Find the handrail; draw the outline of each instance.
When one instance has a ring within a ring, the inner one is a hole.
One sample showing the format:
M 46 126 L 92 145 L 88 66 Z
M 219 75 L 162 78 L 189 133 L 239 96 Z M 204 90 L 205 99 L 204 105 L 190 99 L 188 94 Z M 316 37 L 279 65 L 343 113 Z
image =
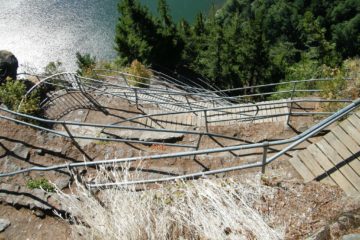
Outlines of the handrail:
M 184 102 L 177 100 L 173 100 L 168 97 L 163 96 L 158 92 L 163 92 L 166 96 L 177 95 L 186 97 L 188 96 L 192 96 L 194 95 L 184 92 L 172 91 L 166 90 L 156 90 L 151 89 L 149 90 L 140 88 L 132 87 L 124 87 L 125 89 L 129 89 L 134 91 L 133 95 L 137 104 L 140 100 L 144 102 L 157 104 L 162 105 L 169 105 L 175 107 L 180 107 L 191 110 L 196 109 L 204 109 L 208 107 L 199 105 L 199 103 L 205 103 L 217 100 L 236 99 L 252 96 L 256 96 L 273 94 L 277 92 L 266 93 L 247 95 L 235 97 L 218 97 L 208 98 L 203 100 L 191 101 Z M 104 82 L 96 80 L 90 78 L 86 78 L 78 76 L 73 73 L 60 73 L 46 78 L 42 80 L 37 84 L 32 87 L 26 94 L 24 100 L 28 94 L 39 85 L 48 80 L 58 76 L 62 76 L 66 75 L 71 74 L 76 78 L 87 80 L 104 84 Z M 310 92 L 315 92 L 319 90 L 294 90 L 292 91 L 282 91 L 279 93 Z M 156 99 L 153 100 L 147 99 L 138 94 L 138 93 L 147 95 Z M 110 86 L 114 86 L 123 88 L 123 86 L 118 86 L 113 84 L 105 83 L 105 85 Z M 128 97 L 125 93 L 125 99 L 133 101 Z M 19 105 L 18 109 L 20 109 L 23 99 Z M 202 95 L 196 94 L 194 96 L 200 96 Z M 302 81 L 294 81 L 295 83 Z M 87 87 L 92 88 L 91 85 Z M 302 80 L 305 81 L 311 81 L 309 80 Z M 62 79 L 58 80 L 66 81 Z M 260 86 L 266 86 L 265 84 Z M 153 92 L 157 94 L 153 95 Z M 115 96 L 119 95 L 113 94 Z
M 157 155 L 107 160 L 103 160 L 90 162 L 74 163 L 63 164 L 46 167 L 33 167 L 8 173 L 1 173 L 0 177 L 12 176 L 17 174 L 35 171 L 49 171 L 70 168 L 97 166 L 100 165 L 107 165 L 144 160 L 145 158 L 148 160 L 156 160 L 166 158 L 170 158 L 200 155 L 214 153 L 233 151 L 261 147 L 266 150 L 270 146 L 287 144 L 292 143 L 275 155 L 260 162 L 232 167 L 196 173 L 173 177 L 125 182 L 118 183 L 88 184 L 89 187 L 108 187 L 135 184 L 156 183 L 181 179 L 187 179 L 227 172 L 256 167 L 264 167 L 285 153 L 333 123 L 360 106 L 360 99 L 357 99 L 352 103 L 315 125 L 306 131 L 292 138 L 284 140 L 279 140 L 267 142 L 251 144 L 240 145 L 220 148 L 206 149 L 186 152 Z
M 93 188 L 98 188 L 119 187 L 129 185 L 142 184 L 157 183 L 180 180 L 192 179 L 205 176 L 234 171 L 258 167 L 262 167 L 262 171 L 264 174 L 265 166 L 274 161 L 281 156 L 287 152 L 300 144 L 316 134 L 325 128 L 349 113 L 356 109 L 360 104 L 360 98 L 349 105 L 330 116 L 301 134 L 291 139 L 287 140 L 287 143 L 292 143 L 283 149 L 279 152 L 273 156 L 266 158 L 267 150 L 269 146 L 277 145 L 281 145 L 286 144 L 284 140 L 269 142 L 265 142 L 261 144 L 264 150 L 263 154 L 264 158 L 262 162 L 259 162 L 232 167 L 189 174 L 184 175 L 180 176 L 170 177 L 158 179 L 153 179 L 121 182 L 111 183 L 91 184 L 87 184 L 88 187 Z M 232 147 L 226 147 L 227 150 L 231 151 L 249 148 L 258 144 L 251 144 L 246 146 L 242 145 L 242 148 L 235 149 Z M 120 163 L 116 160 L 112 160 L 113 164 Z M 158 159 L 157 157 L 151 158 L 152 157 L 147 157 L 147 159 Z M 210 153 L 211 152 L 202 151 L 202 154 Z M 191 155 L 201 155 L 195 153 Z M 127 160 L 122 162 L 128 162 Z M 281 144 L 279 142 L 284 142 Z
M 283 82 L 266 84 L 239 88 L 227 89 L 225 90 L 209 91 L 201 88 L 201 92 L 191 93 L 183 92 L 172 89 L 163 90 L 157 89 L 157 91 L 167 93 L 165 94 L 175 93 L 181 95 L 193 95 L 201 97 L 205 97 L 209 98 L 209 94 L 213 95 L 214 93 L 215 99 L 233 99 L 237 97 L 220 96 L 216 96 L 217 93 L 223 92 L 227 92 L 243 90 L 250 89 L 282 85 L 291 84 L 295 84 L 307 82 L 326 81 L 330 81 L 334 78 L 320 78 L 318 79 L 314 79 L 300 80 Z M 76 73 L 68 72 L 56 74 L 55 75 L 47 77 L 42 80 L 31 88 L 27 93 L 27 94 L 44 82 L 48 80 L 57 76 L 68 74 L 74 75 L 74 77 L 81 78 L 92 81 L 96 82 L 100 82 L 104 83 L 103 81 L 99 81 L 90 78 L 86 78 L 76 75 Z M 272 92 L 267 94 L 263 93 L 249 94 L 245 96 L 239 96 L 242 97 L 249 97 L 279 93 L 280 92 Z M 126 86 L 128 87 L 120 86 L 127 89 L 141 89 L 147 92 L 147 90 L 142 88 L 132 87 Z M 311 90 L 295 90 L 295 92 L 305 92 Z M 120 72 L 119 73 L 125 74 L 136 77 L 142 78 L 142 77 L 129 74 Z M 283 91 L 280 93 L 289 93 L 293 91 Z M 313 88 L 312 91 L 319 91 Z M 111 83 L 107 85 L 112 85 Z M 155 91 L 154 89 L 150 91 Z M 187 86 L 191 88 L 193 87 Z

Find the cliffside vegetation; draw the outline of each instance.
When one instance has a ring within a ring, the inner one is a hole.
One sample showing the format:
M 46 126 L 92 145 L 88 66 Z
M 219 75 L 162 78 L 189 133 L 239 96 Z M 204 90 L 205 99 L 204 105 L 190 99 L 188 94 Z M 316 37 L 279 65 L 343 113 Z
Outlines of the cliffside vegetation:
M 163 69 L 205 77 L 211 83 L 223 88 L 237 87 L 287 80 L 303 79 L 323 76 L 323 67 L 334 68 L 341 65 L 344 60 L 358 56 L 360 51 L 360 7 L 356 0 L 307 1 L 303 0 L 290 1 L 284 0 L 275 1 L 255 0 L 228 0 L 221 9 L 213 8 L 207 16 L 200 12 L 194 22 L 190 23 L 183 20 L 177 23 L 172 20 L 169 8 L 165 0 L 158 0 L 158 15 L 152 15 L 148 9 L 140 4 L 137 0 L 120 0 L 118 7 L 120 15 L 116 29 L 115 47 L 118 54 L 118 62 L 124 65 L 129 65 L 136 59 L 148 66 L 165 71 Z
M 6 106 L 11 110 L 30 115 L 41 116 L 42 112 L 39 107 L 40 99 L 38 92 L 31 94 L 26 98 L 24 98 L 27 90 L 24 82 L 19 80 L 15 80 L 8 78 L 0 87 L 0 103 L 2 103 Z

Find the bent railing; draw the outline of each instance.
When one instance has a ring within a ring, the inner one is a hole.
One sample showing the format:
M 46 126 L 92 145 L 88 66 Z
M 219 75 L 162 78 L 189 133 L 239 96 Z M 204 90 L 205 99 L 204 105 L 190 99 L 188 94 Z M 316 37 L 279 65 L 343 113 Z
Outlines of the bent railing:
M 204 104 L 210 103 L 214 106 L 224 106 L 231 105 L 235 103 L 241 103 L 254 102 L 254 98 L 269 96 L 276 94 L 280 96 L 288 96 L 292 98 L 299 94 L 314 94 L 322 91 L 316 88 L 310 89 L 304 89 L 297 87 L 305 84 L 329 81 L 333 81 L 333 78 L 328 78 L 301 80 L 275 83 L 246 87 L 222 90 L 215 90 L 211 91 L 203 88 L 196 88 L 189 86 L 187 90 L 192 89 L 195 91 L 184 91 L 175 88 L 181 84 L 171 82 L 171 87 L 163 88 L 158 87 L 162 81 L 154 79 L 148 79 L 159 84 L 150 84 L 145 88 L 135 87 L 118 83 L 109 83 L 105 81 L 82 77 L 72 73 L 61 73 L 43 79 L 29 90 L 25 97 L 42 84 L 55 84 L 49 82 L 53 79 L 63 81 L 68 81 L 68 87 L 75 89 L 88 88 L 106 94 L 115 94 L 108 89 L 112 89 L 118 91 L 117 95 L 121 94 L 125 96 L 128 100 L 137 104 L 141 101 L 149 103 L 164 105 L 172 105 L 188 109 L 194 109 L 205 108 Z M 257 92 L 256 89 L 269 88 L 273 88 L 279 86 L 289 86 L 289 89 L 277 91 L 263 91 Z M 254 90 L 254 93 L 243 93 L 240 95 L 231 96 L 223 95 L 225 93 L 238 92 L 248 90 Z M 126 76 L 142 79 L 142 77 L 120 72 L 115 72 L 121 74 L 120 78 L 126 78 Z M 176 100 L 172 97 L 180 97 L 184 100 Z M 146 99 L 144 96 L 151 96 L 153 100 Z M 191 101 L 186 101 L 189 97 L 194 99 Z M 65 87 L 66 83 L 61 85 Z
M 298 145 L 321 131 L 328 126 L 345 116 L 360 106 L 360 99 L 357 99 L 352 103 L 323 120 L 299 135 L 289 139 L 250 144 L 246 144 L 220 148 L 207 149 L 184 152 L 147 156 L 118 159 L 95 161 L 91 162 L 73 163 L 64 164 L 45 167 L 34 167 L 20 170 L 8 173 L 1 173 L 0 177 L 5 177 L 33 171 L 50 171 L 69 168 L 67 169 L 82 167 L 86 167 L 104 165 L 112 165 L 137 161 L 141 161 L 145 159 L 150 160 L 157 160 L 171 158 L 200 155 L 214 153 L 226 152 L 240 150 L 255 148 L 263 148 L 263 158 L 261 162 L 247 164 L 231 167 L 188 174 L 179 176 L 156 179 L 150 179 L 125 182 L 101 183 L 91 183 L 87 186 L 96 188 L 105 187 L 122 186 L 132 184 L 140 184 L 157 183 L 182 179 L 193 179 L 207 175 L 211 175 L 252 168 L 261 167 L 264 174 L 266 165 L 272 162 Z M 283 145 L 285 144 L 291 144 L 286 147 L 271 157 L 267 157 L 267 151 L 270 146 Z

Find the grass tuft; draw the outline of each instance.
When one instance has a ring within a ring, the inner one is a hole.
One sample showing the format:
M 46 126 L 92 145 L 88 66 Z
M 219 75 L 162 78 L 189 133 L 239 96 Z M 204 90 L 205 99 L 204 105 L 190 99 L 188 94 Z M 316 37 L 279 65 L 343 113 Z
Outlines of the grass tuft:
M 131 186 L 101 190 L 96 194 L 78 182 L 70 195 L 59 191 L 60 199 L 66 210 L 72 214 L 69 220 L 76 224 L 71 225 L 74 239 L 283 239 L 283 231 L 278 232 L 266 224 L 265 218 L 270 216 L 262 216 L 255 207 L 262 194 L 273 194 L 273 190 L 260 184 L 260 178 L 250 181 L 245 184 L 238 183 L 231 179 L 223 180 L 200 180 L 188 182 L 179 182 L 160 185 L 155 189 L 150 189 L 142 191 L 137 191 L 139 186 Z M 104 171 L 98 172 L 96 183 L 111 179 L 117 181 L 127 181 L 139 173 L 125 170 L 121 175 L 114 171 L 109 173 Z

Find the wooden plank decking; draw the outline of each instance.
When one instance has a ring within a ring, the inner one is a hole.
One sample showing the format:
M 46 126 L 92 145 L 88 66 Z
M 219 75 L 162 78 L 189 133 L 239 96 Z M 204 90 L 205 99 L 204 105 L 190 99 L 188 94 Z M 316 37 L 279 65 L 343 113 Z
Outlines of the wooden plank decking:
M 305 182 L 316 180 L 333 185 L 337 185 L 349 195 L 360 195 L 360 111 L 352 115 L 333 128 L 318 142 L 310 145 L 304 150 L 298 151 L 296 155 L 290 160 L 290 162 L 303 178 Z
M 289 111 L 286 100 L 276 100 L 278 101 L 262 102 L 269 105 L 259 106 L 259 110 L 256 115 L 256 107 L 249 105 L 239 106 L 235 108 L 216 111 L 207 111 L 208 126 L 221 126 L 234 124 L 243 120 L 241 119 L 248 119 L 245 121 L 251 121 L 251 117 L 256 116 L 261 118 L 251 122 L 257 123 L 272 122 L 286 122 Z M 164 116 L 157 116 L 151 117 L 151 122 L 157 122 L 157 124 L 151 124 L 151 127 L 159 128 L 182 130 L 190 129 L 189 127 L 205 127 L 205 119 L 204 112 L 198 111 L 196 115 L 192 113 L 183 113 Z M 163 113 L 163 110 L 149 109 L 143 109 L 148 114 L 154 114 Z

